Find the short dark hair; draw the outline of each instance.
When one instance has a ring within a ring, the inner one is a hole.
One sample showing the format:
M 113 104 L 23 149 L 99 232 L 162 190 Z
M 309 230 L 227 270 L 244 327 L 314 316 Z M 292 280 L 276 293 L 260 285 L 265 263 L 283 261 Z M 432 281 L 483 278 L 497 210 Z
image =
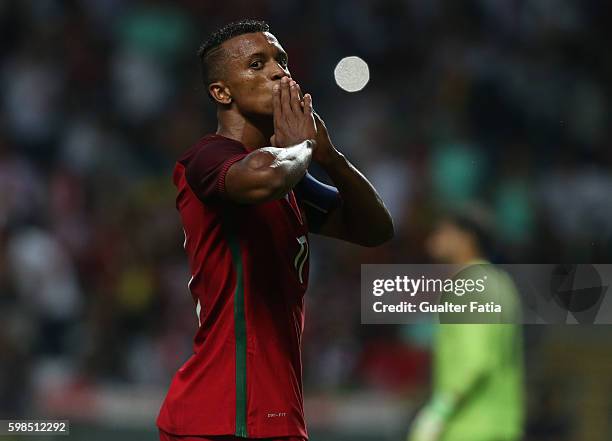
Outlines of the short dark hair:
M 230 23 L 213 32 L 200 47 L 198 51 L 198 56 L 201 61 L 202 75 L 203 81 L 207 87 L 212 82 L 217 80 L 222 73 L 221 66 L 224 59 L 219 48 L 226 41 L 237 36 L 250 33 L 265 32 L 269 32 L 269 25 L 264 21 L 249 19 L 242 20 Z
M 495 227 L 493 213 L 486 207 L 477 203 L 472 203 L 465 206 L 447 212 L 444 218 L 461 230 L 469 234 L 473 235 L 481 252 L 487 257 L 491 257 L 495 251 Z

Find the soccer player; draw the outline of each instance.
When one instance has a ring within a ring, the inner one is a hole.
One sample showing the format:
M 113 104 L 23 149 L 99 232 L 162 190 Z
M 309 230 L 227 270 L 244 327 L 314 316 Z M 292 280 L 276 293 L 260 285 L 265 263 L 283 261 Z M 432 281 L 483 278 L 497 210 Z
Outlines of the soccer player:
M 178 191 L 176 204 L 182 220 L 191 275 L 188 285 L 195 305 L 199 326 L 194 341 L 194 353 L 175 374 L 157 420 L 161 440 L 192 440 L 254 438 L 297 440 L 308 439 L 303 411 L 301 350 L 304 319 L 304 294 L 308 285 L 309 231 L 366 246 L 378 246 L 393 236 L 393 224 L 389 212 L 371 184 L 332 144 L 325 125 L 313 109 L 313 99 L 308 93 L 302 96 L 300 87 L 290 76 L 287 54 L 264 22 L 245 20 L 227 25 L 210 36 L 199 52 L 207 91 L 217 107 L 218 131 L 201 139 L 176 162 L 173 179 Z M 306 172 L 311 161 L 317 162 L 331 178 L 335 187 L 321 184 Z
M 492 230 L 487 211 L 478 206 L 468 211 L 459 211 L 446 216 L 442 219 L 428 240 L 427 248 L 434 260 L 463 267 L 458 276 L 477 279 L 484 275 L 486 279 L 484 292 L 478 294 L 478 298 L 493 299 L 503 304 L 504 314 L 468 314 L 456 321 L 449 320 L 450 324 L 439 324 L 434 345 L 433 388 L 431 399 L 416 417 L 408 437 L 408 441 L 519 441 L 522 437 L 524 410 L 522 339 L 520 327 L 516 323 L 520 314 L 519 295 L 510 277 L 503 271 L 490 264 L 486 259 L 491 247 Z M 458 301 L 469 296 L 458 297 L 451 294 Z M 476 318 L 483 318 L 484 322 L 472 321 Z M 441 313 L 440 322 L 445 321 Z

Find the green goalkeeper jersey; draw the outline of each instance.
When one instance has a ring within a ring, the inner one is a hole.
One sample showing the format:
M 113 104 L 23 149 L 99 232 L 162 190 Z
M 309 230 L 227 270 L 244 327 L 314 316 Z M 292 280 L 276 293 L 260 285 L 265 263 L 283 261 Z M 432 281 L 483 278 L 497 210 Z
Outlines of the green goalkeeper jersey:
M 524 410 L 522 338 L 521 327 L 517 324 L 520 311 L 519 298 L 514 284 L 507 274 L 491 265 L 477 265 L 468 270 L 475 277 L 479 277 L 485 272 L 487 279 L 486 299 L 501 303 L 504 309 L 503 317 L 498 320 L 507 323 L 511 321 L 516 324 L 440 324 L 436 337 L 434 359 L 434 395 L 455 397 L 459 400 L 447 420 L 441 441 L 517 441 L 522 437 Z

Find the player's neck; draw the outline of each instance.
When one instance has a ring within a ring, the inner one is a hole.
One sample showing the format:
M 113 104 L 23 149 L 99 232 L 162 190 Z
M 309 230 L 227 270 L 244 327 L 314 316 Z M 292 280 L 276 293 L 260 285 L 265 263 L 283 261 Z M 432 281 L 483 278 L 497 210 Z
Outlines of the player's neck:
M 218 123 L 217 134 L 239 141 L 249 150 L 254 150 L 266 146 L 270 146 L 270 138 L 273 133 L 273 127 L 269 117 L 266 117 L 260 121 L 248 119 L 241 115 L 233 112 L 218 112 Z

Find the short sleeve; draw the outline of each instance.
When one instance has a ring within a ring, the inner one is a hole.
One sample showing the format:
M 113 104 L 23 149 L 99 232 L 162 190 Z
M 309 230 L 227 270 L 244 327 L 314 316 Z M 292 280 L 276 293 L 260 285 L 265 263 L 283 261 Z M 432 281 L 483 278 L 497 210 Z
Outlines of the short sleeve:
M 334 211 L 341 203 L 341 199 L 338 191 L 335 187 L 327 185 L 319 181 L 307 172 L 306 174 L 294 189 L 296 196 L 306 213 L 309 229 L 312 233 L 317 233 L 326 222 L 330 213 Z
M 241 160 L 248 154 L 239 142 L 235 142 L 224 138 L 225 139 L 213 140 L 202 144 L 194 153 L 191 157 L 185 160 L 185 177 L 189 185 L 198 198 L 204 202 L 225 197 L 225 181 L 226 173 L 233 164 Z

